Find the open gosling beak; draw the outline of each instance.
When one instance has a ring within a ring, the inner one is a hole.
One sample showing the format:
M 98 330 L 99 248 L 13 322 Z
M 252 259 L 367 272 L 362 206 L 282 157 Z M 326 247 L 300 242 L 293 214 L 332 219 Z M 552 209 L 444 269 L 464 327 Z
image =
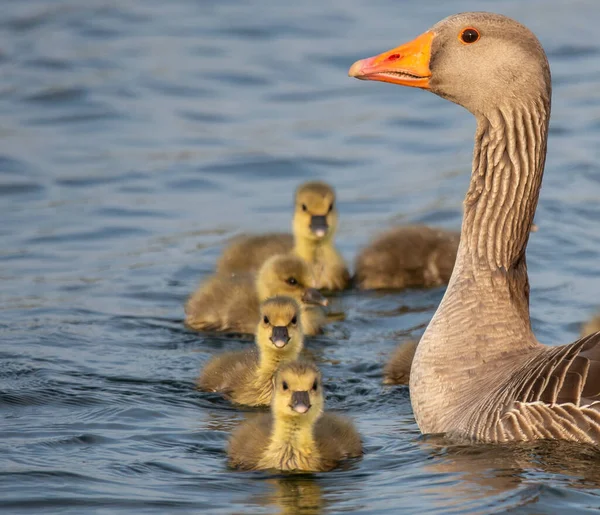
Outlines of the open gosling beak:
M 290 339 L 287 327 L 283 326 L 274 326 L 273 329 L 272 334 L 270 338 L 271 342 L 279 349 L 280 349 L 286 346 Z
M 431 49 L 434 33 L 429 30 L 415 39 L 403 45 L 373 57 L 357 61 L 350 67 L 349 76 L 364 80 L 378 81 L 426 89 L 430 89 L 429 81 L 432 75 L 429 67 L 431 54 Z
M 305 290 L 305 291 L 302 297 L 302 301 L 307 304 L 314 304 L 318 305 L 327 306 L 328 305 L 328 301 L 317 289 L 313 288 L 309 288 Z
M 310 228 L 313 234 L 319 238 L 323 238 L 327 234 L 328 228 L 328 224 L 325 216 L 312 216 L 311 219 Z
M 297 391 L 293 392 L 291 406 L 294 411 L 300 414 L 304 414 L 310 409 L 311 405 L 308 391 Z

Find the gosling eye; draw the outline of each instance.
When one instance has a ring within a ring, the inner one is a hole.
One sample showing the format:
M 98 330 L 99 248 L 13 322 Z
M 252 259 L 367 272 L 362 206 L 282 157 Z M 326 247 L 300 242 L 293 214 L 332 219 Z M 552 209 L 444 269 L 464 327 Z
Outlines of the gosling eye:
M 265 315 L 263 318 L 263 322 L 266 324 L 269 324 L 269 318 Z
M 288 284 L 294 286 L 298 284 L 298 281 L 293 277 L 289 277 L 286 281 Z
M 294 316 L 291 320 L 291 323 L 294 325 L 298 324 L 297 323 L 297 317 L 295 314 Z
M 312 390 L 315 391 L 317 391 L 318 387 L 318 382 L 319 381 L 315 380 L 312 386 Z
M 334 205 L 335 204 L 331 203 L 328 210 L 328 214 L 329 212 L 330 214 L 333 209 L 334 207 Z
M 286 381 L 283 381 L 282 386 L 282 387 L 284 391 L 288 390 L 288 385 Z
M 462 43 L 466 44 L 470 44 L 474 43 L 479 40 L 480 34 L 478 30 L 474 28 L 470 27 L 465 29 L 460 33 L 459 38 Z
M 306 204 L 302 204 L 302 210 L 306 212 L 307 211 L 307 207 Z

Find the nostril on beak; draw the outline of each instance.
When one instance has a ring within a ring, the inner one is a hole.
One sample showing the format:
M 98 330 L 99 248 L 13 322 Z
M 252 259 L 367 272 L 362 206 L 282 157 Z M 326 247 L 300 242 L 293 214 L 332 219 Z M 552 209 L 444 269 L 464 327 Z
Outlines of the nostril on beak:
M 327 233 L 328 229 L 328 224 L 325 216 L 312 216 L 310 226 L 311 231 L 318 237 L 320 238 L 324 237 Z
M 292 394 L 292 401 L 291 406 L 294 411 L 300 414 L 304 414 L 309 410 L 311 406 L 309 394 L 307 391 L 297 391 Z
M 274 345 L 278 348 L 282 348 L 286 346 L 290 339 L 287 327 L 283 326 L 275 326 L 272 331 L 271 340 Z
M 328 305 L 328 301 L 317 289 L 313 288 L 309 288 L 305 290 L 302 299 L 302 301 L 307 304 L 319 305 L 326 306 Z

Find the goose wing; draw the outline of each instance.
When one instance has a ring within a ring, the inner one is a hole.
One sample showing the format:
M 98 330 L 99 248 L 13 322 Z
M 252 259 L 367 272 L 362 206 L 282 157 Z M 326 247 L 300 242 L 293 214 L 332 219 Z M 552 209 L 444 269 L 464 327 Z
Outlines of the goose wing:
M 569 345 L 546 348 L 529 361 L 511 377 L 510 383 L 503 388 L 499 400 L 508 407 L 500 416 L 498 422 L 493 428 L 493 434 L 488 436 L 497 441 L 548 439 L 558 439 L 582 442 L 598 445 L 600 441 L 600 332 L 585 337 Z

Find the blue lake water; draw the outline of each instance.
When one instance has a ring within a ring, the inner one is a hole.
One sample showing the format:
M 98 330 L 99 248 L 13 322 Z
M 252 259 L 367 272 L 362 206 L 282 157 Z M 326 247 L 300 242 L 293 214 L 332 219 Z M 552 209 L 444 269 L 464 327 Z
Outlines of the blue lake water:
M 6 0 L 0 22 L 0 511 L 7 513 L 290 513 L 557 513 L 594 511 L 600 507 L 600 459 L 590 450 L 554 444 L 522 447 L 454 446 L 433 437 L 421 437 L 412 414 L 407 388 L 381 385 L 381 367 L 398 342 L 421 335 L 444 290 L 408 291 L 391 295 L 346 293 L 335 300 L 348 316 L 308 343 L 326 379 L 327 407 L 351 415 L 364 438 L 366 456 L 348 469 L 325 474 L 285 476 L 227 470 L 225 450 L 228 434 L 244 415 L 217 397 L 196 392 L 193 384 L 201 366 L 216 352 L 249 345 L 234 338 L 193 334 L 182 326 L 184 300 L 201 279 L 210 274 L 225 240 L 242 231 L 286 230 L 290 226 L 292 189 L 302 181 L 320 178 L 333 184 L 338 191 L 341 220 L 338 242 L 348 262 L 374 234 L 397 223 L 419 222 L 458 229 L 470 170 L 474 121 L 467 111 L 425 92 L 349 79 L 346 70 L 355 61 L 408 41 L 450 13 L 481 8 L 513 16 L 535 31 L 548 52 L 554 79 L 553 113 L 545 179 L 528 254 L 532 285 L 531 308 L 536 335 L 545 343 L 568 343 L 576 338 L 580 325 L 600 307 L 600 4 L 597 0 L 394 1 L 390 0 L 220 1 Z

